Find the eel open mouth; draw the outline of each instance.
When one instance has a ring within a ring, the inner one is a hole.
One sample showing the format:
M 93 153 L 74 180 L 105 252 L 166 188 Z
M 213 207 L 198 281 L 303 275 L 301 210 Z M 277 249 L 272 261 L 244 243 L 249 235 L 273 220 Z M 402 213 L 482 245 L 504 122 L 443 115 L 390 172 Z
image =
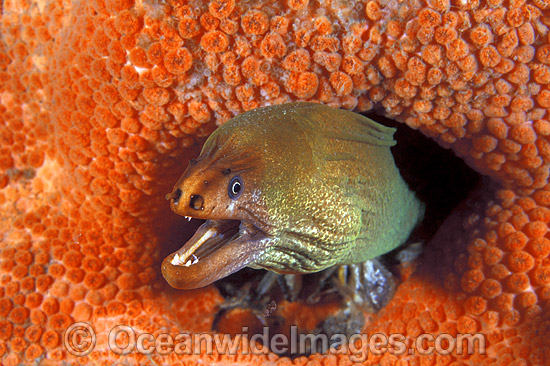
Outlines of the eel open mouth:
M 208 220 L 200 226 L 192 238 L 177 251 L 165 258 L 162 264 L 162 274 L 171 286 L 181 289 L 192 289 L 202 287 L 231 274 L 253 263 L 262 254 L 265 247 L 265 241 L 267 234 L 247 220 Z

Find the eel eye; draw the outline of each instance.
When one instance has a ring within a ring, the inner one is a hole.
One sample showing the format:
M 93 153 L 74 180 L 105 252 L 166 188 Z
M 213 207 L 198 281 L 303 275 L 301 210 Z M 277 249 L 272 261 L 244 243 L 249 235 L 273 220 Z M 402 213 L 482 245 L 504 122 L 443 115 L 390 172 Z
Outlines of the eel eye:
M 231 199 L 235 199 L 239 197 L 241 194 L 244 188 L 244 184 L 240 176 L 236 176 L 231 179 L 228 189 L 228 194 Z

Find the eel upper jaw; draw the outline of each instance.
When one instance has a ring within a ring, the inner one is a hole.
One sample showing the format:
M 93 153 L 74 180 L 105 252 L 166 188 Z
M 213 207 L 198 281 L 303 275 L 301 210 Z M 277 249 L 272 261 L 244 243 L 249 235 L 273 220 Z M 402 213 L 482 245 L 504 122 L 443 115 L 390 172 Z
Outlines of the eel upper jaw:
M 207 220 L 197 231 L 192 238 L 177 251 L 165 258 L 162 264 L 162 274 L 171 286 L 181 289 L 192 289 L 202 287 L 231 274 L 253 263 L 260 257 L 269 241 L 269 235 L 249 220 Z

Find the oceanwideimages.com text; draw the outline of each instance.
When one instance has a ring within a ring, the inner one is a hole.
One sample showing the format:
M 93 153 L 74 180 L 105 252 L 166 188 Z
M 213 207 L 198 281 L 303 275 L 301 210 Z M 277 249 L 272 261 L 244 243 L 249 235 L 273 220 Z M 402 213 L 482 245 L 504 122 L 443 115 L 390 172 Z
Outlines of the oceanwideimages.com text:
M 388 335 L 383 333 L 346 335 L 337 333 L 332 335 L 299 333 L 296 326 L 290 326 L 290 334 L 270 334 L 270 327 L 263 327 L 262 333 L 250 334 L 247 327 L 243 327 L 241 333 L 234 336 L 220 333 L 192 333 L 184 332 L 176 334 L 164 333 L 155 334 L 138 332 L 128 325 L 117 325 L 106 334 L 97 334 L 90 323 L 80 322 L 71 325 L 64 333 L 63 343 L 68 352 L 75 356 L 86 356 L 93 352 L 98 342 L 98 337 L 106 337 L 101 344 L 107 344 L 110 351 L 118 355 L 128 355 L 134 353 L 149 355 L 174 355 L 230 354 L 265 354 L 271 352 L 278 354 L 293 355 L 311 354 L 315 353 L 348 354 L 353 362 L 364 362 L 369 354 L 380 355 L 387 353 L 397 356 L 408 354 L 412 355 L 485 354 L 485 337 L 481 334 L 422 334 L 412 339 L 398 333 Z

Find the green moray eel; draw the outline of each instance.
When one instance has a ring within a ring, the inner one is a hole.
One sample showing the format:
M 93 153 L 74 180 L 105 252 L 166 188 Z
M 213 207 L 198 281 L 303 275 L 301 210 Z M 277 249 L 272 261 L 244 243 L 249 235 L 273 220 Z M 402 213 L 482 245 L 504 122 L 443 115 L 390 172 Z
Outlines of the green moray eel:
M 386 127 L 358 114 L 313 103 L 293 103 L 255 109 L 235 117 L 217 129 L 207 140 L 198 158 L 193 159 L 167 198 L 174 212 L 187 217 L 207 220 L 181 249 L 164 259 L 161 272 L 171 286 L 183 289 L 203 287 L 244 267 L 263 268 L 279 273 L 304 273 L 317 272 L 333 265 L 357 263 L 384 254 L 403 243 L 424 214 L 424 206 L 401 178 L 390 150 L 395 143 L 393 137 L 394 129 Z

